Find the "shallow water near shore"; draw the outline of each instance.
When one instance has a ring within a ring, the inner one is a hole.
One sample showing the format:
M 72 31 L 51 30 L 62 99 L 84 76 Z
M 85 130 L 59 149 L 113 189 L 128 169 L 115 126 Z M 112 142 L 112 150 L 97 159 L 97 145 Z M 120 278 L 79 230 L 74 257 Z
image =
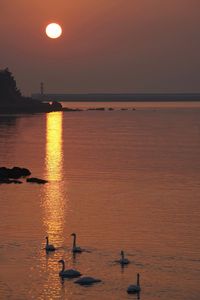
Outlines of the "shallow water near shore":
M 58 112 L 46 114 L 5 116 L 0 116 L 0 166 L 18 166 L 30 168 L 32 176 L 47 179 L 50 183 L 43 185 L 26 183 L 24 179 L 21 185 L 0 185 L 0 213 L 1 217 L 0 234 L 0 299 L 93 299 L 100 300 L 137 299 L 138 295 L 127 295 L 126 290 L 128 285 L 136 283 L 136 275 L 140 272 L 142 289 L 140 299 L 147 300 L 186 299 L 195 300 L 199 299 L 200 258 L 199 254 L 200 242 L 199 236 L 200 224 L 199 218 L 200 208 L 199 198 L 200 194 L 200 107 L 198 103 L 163 103 L 144 103 L 140 106 L 136 103 L 105 103 L 95 103 L 94 107 L 114 107 L 113 111 L 96 111 Z M 84 275 L 100 278 L 103 282 L 89 287 L 75 285 L 73 280 L 60 280 L 58 273 L 61 267 L 57 261 L 64 258 L 67 267 L 77 269 Z M 73 256 L 71 252 L 72 242 L 71 232 L 77 232 L 77 244 L 88 251 Z M 58 249 L 55 253 L 46 254 L 44 248 L 46 235 Z M 132 263 L 122 269 L 115 261 L 120 258 L 121 249 Z M 70 103 L 65 106 L 88 109 L 92 104 Z M 121 112 L 120 107 L 130 108 Z

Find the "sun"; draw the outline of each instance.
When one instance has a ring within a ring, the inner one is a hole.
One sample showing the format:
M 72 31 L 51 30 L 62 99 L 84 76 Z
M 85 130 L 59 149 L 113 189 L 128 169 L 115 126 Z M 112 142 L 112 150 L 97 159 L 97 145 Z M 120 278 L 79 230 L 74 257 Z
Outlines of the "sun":
M 62 33 L 62 29 L 60 25 L 56 23 L 51 23 L 47 25 L 46 29 L 46 33 L 49 38 L 55 39 L 60 37 Z

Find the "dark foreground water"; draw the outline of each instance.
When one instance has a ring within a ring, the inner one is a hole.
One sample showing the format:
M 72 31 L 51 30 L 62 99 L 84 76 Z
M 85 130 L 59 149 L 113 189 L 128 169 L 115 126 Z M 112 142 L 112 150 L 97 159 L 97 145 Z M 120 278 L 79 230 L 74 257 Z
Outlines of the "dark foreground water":
M 0 299 L 22 300 L 37 299 L 56 299 L 79 300 L 85 299 L 106 300 L 137 299 L 138 295 L 129 295 L 125 292 L 128 285 L 136 282 L 136 274 L 140 272 L 142 292 L 139 299 L 146 300 L 189 300 L 198 300 L 200 296 L 200 240 L 199 236 L 200 228 L 200 104 L 179 103 L 175 104 L 148 103 L 140 105 L 128 103 L 120 106 L 130 109 L 125 111 L 119 110 L 120 104 L 105 104 L 118 109 L 113 111 L 87 111 L 14 116 L 0 116 L 0 166 L 23 166 L 29 168 L 34 176 L 49 180 L 48 184 L 41 186 L 24 182 L 20 185 L 0 185 L 0 215 L 1 219 L 0 232 Z M 84 274 L 102 279 L 102 283 L 89 287 L 76 286 L 72 280 L 61 281 L 58 275 L 60 268 L 58 259 L 65 259 L 68 267 L 77 269 Z M 89 251 L 73 257 L 71 253 L 72 240 L 70 236 L 71 232 L 77 232 L 78 244 Z M 123 269 L 115 262 L 122 248 L 132 263 Z M 50 237 L 50 242 L 60 249 L 48 255 L 44 250 L 46 234 Z M 76 108 L 84 105 L 76 103 Z M 99 102 L 96 107 L 103 106 Z

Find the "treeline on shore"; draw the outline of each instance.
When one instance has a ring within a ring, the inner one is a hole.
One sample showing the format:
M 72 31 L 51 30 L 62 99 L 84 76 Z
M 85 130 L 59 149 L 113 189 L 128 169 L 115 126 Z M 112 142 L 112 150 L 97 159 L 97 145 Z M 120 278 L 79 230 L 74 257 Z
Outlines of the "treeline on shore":
M 6 114 L 15 113 L 29 113 L 46 112 L 57 111 L 62 110 L 62 106 L 59 102 L 46 103 L 40 100 L 35 100 L 29 97 L 24 97 L 21 93 L 21 92 L 17 87 L 17 85 L 14 77 L 7 67 L 6 69 L 0 70 L 0 112 L 1 114 L 6 113 Z

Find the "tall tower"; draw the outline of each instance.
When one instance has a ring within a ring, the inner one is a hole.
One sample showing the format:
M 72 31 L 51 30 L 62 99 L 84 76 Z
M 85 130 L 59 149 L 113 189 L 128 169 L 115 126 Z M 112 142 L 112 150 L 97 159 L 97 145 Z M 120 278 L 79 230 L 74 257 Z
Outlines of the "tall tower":
M 42 81 L 40 84 L 40 93 L 42 97 L 44 94 L 44 83 Z

